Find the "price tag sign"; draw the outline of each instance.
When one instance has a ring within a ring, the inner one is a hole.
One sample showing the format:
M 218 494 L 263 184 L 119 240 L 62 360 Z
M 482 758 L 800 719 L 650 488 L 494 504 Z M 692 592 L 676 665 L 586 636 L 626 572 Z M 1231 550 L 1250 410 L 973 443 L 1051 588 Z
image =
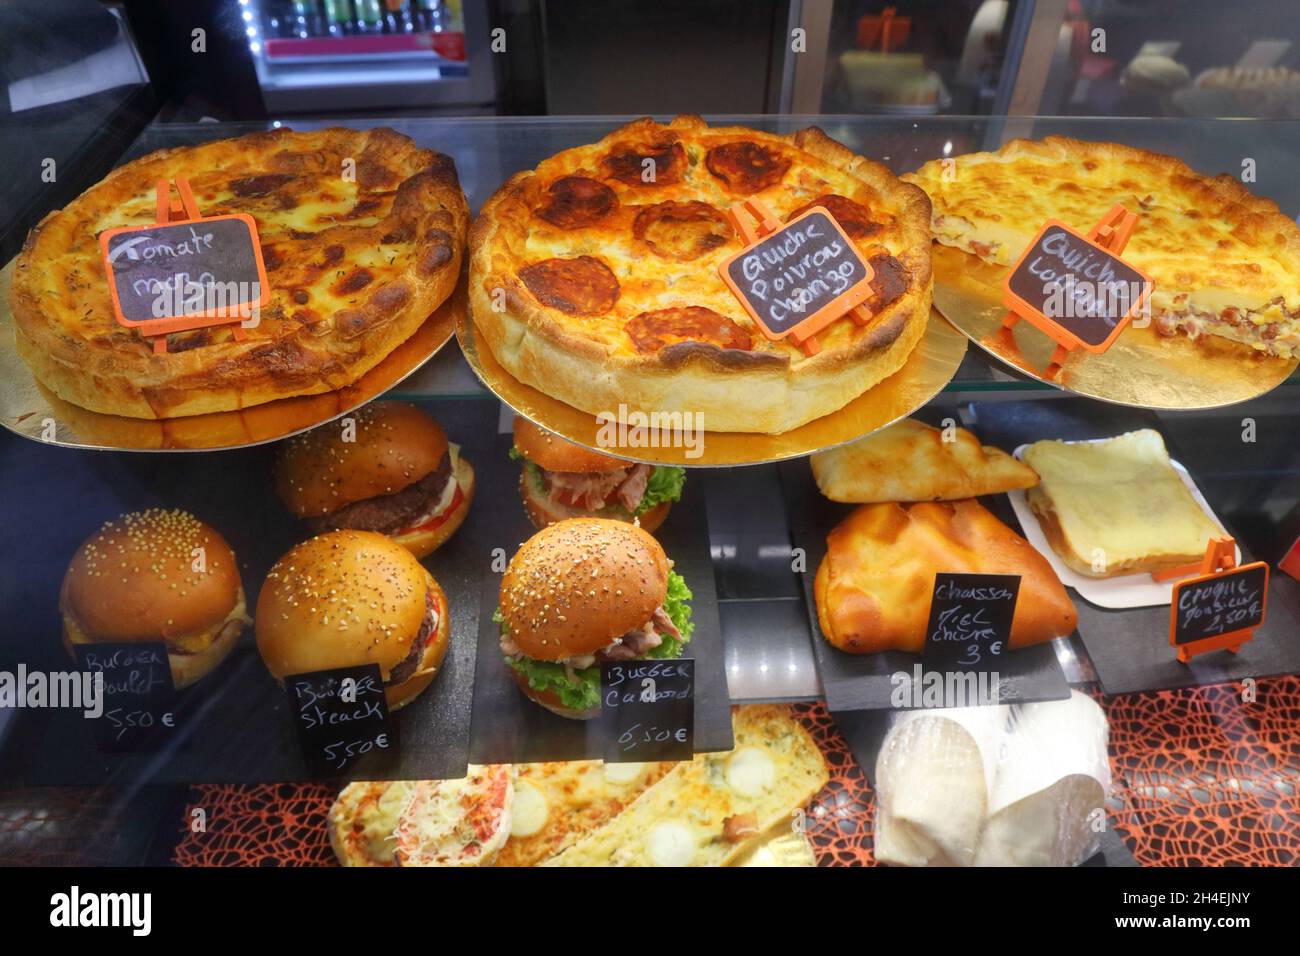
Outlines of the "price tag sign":
M 103 710 L 97 721 L 98 738 L 101 749 L 111 752 L 146 751 L 158 749 L 176 728 L 175 694 L 166 644 L 160 642 L 121 642 L 74 646 L 79 669 L 103 677 Z
M 1189 646 L 1192 653 L 1239 645 L 1250 638 L 1249 631 L 1262 625 L 1265 618 L 1270 566 L 1261 561 L 1215 573 L 1191 578 L 1174 584 L 1171 605 L 1171 644 L 1181 649 Z
M 1049 219 L 1004 280 L 1004 302 L 1017 316 L 1026 319 L 1067 349 L 1081 348 L 1097 354 L 1107 350 L 1129 322 L 1144 306 L 1155 286 L 1150 276 L 1062 222 Z
M 338 776 L 351 769 L 356 762 L 370 754 L 395 752 L 398 744 L 396 727 L 391 719 L 385 696 L 380 668 L 376 663 L 288 676 L 284 682 L 305 759 L 312 772 L 320 776 Z
M 874 269 L 859 254 L 850 238 L 824 207 L 815 207 L 732 256 L 720 265 L 720 276 L 769 340 L 778 340 L 790 335 L 801 343 L 873 296 Z
M 605 732 L 605 761 L 612 762 L 690 760 L 693 756 L 694 703 L 693 699 L 695 663 L 692 658 L 668 660 L 638 660 L 602 663 L 602 701 L 601 718 Z
M 106 230 L 99 238 L 116 319 L 122 325 L 150 336 L 224 322 L 241 321 L 269 300 L 270 292 L 254 220 L 244 213 Z
M 923 655 L 926 669 L 947 673 L 963 671 L 996 672 L 1009 647 L 1012 625 L 1021 579 L 1019 575 L 951 573 L 938 573 L 935 577 Z

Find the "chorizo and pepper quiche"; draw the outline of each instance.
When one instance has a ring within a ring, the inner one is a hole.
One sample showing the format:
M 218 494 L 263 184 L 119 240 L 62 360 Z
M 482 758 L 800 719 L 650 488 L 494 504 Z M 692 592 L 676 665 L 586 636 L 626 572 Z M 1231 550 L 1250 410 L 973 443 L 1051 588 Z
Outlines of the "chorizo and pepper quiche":
M 997 265 L 1014 264 L 1046 219 L 1055 218 L 1085 233 L 1117 202 L 1140 217 L 1122 258 L 1150 274 L 1156 284 L 1150 302 L 1154 327 L 1161 334 L 1213 335 L 1249 346 L 1260 353 L 1287 358 L 1300 355 L 1300 229 L 1271 201 L 1254 195 L 1229 174 L 1203 177 L 1178 159 L 1127 146 L 1050 136 L 1040 141 L 1013 140 L 994 152 L 983 152 L 930 162 L 903 178 L 924 188 L 932 201 L 934 239 Z
M 409 337 L 452 292 L 458 280 L 469 215 L 452 160 L 384 127 L 362 131 L 339 128 L 305 132 L 278 129 L 201 145 L 152 153 L 118 168 L 63 209 L 50 213 L 33 229 L 17 261 L 10 297 L 19 352 L 42 384 L 63 399 L 91 410 L 138 418 L 163 418 L 237 409 L 284 397 L 327 392 L 353 383 Z M 154 354 L 148 339 L 116 322 L 97 237 L 106 229 L 156 221 L 156 183 L 180 176 L 188 178 L 201 216 L 246 212 L 255 220 L 272 295 L 240 342 L 229 325 L 170 334 L 165 353 Z
M 470 307 L 480 335 L 498 362 L 517 379 L 586 412 L 700 413 L 705 430 L 778 433 L 834 411 L 899 369 L 924 333 L 931 297 L 929 206 L 924 193 L 811 127 L 785 137 L 740 127 L 710 127 L 697 116 L 679 116 L 667 125 L 641 118 L 593 144 L 566 150 L 511 178 L 485 205 L 471 231 Z M 764 336 L 719 275 L 719 265 L 745 246 L 726 216 L 728 207 L 756 198 L 784 221 L 818 204 L 829 210 L 873 268 L 871 320 L 860 326 L 846 316 L 818 333 L 819 352 L 810 356 L 790 339 L 774 341 Z

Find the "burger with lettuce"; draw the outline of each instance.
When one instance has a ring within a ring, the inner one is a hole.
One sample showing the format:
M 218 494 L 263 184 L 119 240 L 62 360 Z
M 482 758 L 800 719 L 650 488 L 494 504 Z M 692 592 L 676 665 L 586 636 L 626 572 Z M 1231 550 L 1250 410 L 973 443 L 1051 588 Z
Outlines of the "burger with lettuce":
M 680 499 L 685 476 L 683 468 L 629 462 L 596 452 L 568 441 L 541 428 L 522 416 L 516 416 L 514 426 L 514 444 L 509 455 L 523 465 L 519 488 L 526 512 L 535 527 L 540 528 L 564 519 L 591 516 L 636 523 L 652 533 L 667 516 L 671 503 Z
M 557 715 L 587 720 L 600 714 L 601 662 L 679 658 L 692 633 L 690 591 L 654 537 L 634 524 L 602 518 L 573 518 L 548 525 L 521 546 L 503 576 L 496 619 L 499 626 L 501 650 L 512 677 L 526 696 Z

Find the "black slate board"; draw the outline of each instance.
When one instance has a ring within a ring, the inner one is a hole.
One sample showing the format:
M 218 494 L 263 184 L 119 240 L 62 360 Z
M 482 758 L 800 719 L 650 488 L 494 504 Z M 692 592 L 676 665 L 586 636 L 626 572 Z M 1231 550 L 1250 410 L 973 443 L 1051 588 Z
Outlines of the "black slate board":
M 499 630 L 492 617 L 499 600 L 500 573 L 487 573 L 482 581 L 470 757 L 475 764 L 535 762 L 603 758 L 606 747 L 599 720 L 583 721 L 559 717 L 523 696 L 510 676 L 499 649 Z M 688 475 L 682 500 L 674 504 L 668 518 L 655 535 L 692 592 L 694 633 L 683 654 L 696 660 L 694 741 L 696 752 L 721 751 L 733 748 L 729 698 L 702 483 Z M 524 512 L 517 488 L 520 466 L 508 458 L 511 436 L 499 436 L 494 457 L 506 467 L 490 471 L 479 493 L 496 504 L 485 517 L 490 523 L 491 546 L 504 548 L 508 560 L 535 531 Z
M 803 549 L 807 567 L 801 575 L 813 646 L 828 709 L 833 712 L 842 711 L 894 709 L 892 675 L 901 671 L 910 674 L 921 661 L 921 655 L 897 650 L 856 656 L 838 651 L 827 642 L 820 629 L 814 595 L 814 578 L 826 551 L 826 535 L 856 507 L 831 501 L 819 493 L 806 458 L 781 463 L 779 467 L 794 546 Z M 1000 686 L 1002 703 L 1066 699 L 1070 690 L 1050 642 L 1006 653 Z M 929 413 L 917 416 L 937 424 L 944 416 L 956 418 L 956 412 L 942 413 L 928 408 Z M 1006 514 L 1000 513 L 995 500 L 982 502 L 1006 522 Z
M 51 447 L 6 435 L 0 437 L 0 473 L 10 506 L 0 530 L 0 553 L 23 556 L 0 579 L 0 605 L 10 623 L 0 653 L 0 667 L 11 670 L 21 660 L 31 669 L 66 670 L 73 666 L 61 644 L 57 598 L 62 575 L 77 546 L 103 522 L 125 511 L 154 506 L 187 508 L 222 532 L 237 555 L 250 611 L 266 572 L 279 556 L 308 534 L 283 508 L 270 487 L 273 446 L 218 452 L 155 455 L 80 451 Z M 13 784 L 255 783 L 313 779 L 301 752 L 285 694 L 262 665 L 250 627 L 229 657 L 215 670 L 177 695 L 178 729 L 168 749 L 152 753 L 107 754 L 95 747 L 94 723 L 71 711 L 18 711 L 0 748 L 0 776 Z M 431 779 L 463 776 L 468 761 L 474 649 L 481 577 L 488 563 L 491 501 L 478 498 L 456 536 L 424 561 L 447 594 L 451 615 L 451 642 L 441 673 L 427 690 L 395 714 L 401 742 L 400 752 L 369 761 L 337 779 Z M 474 467 L 491 469 L 498 406 L 494 401 L 424 402 Z
M 856 760 L 862 768 L 873 790 L 877 788 L 876 773 L 876 761 L 890 724 L 890 714 L 879 711 L 858 711 L 835 714 L 834 719 Z M 1135 867 L 1139 865 L 1121 834 L 1110 824 L 1100 836 L 1100 850 L 1080 865 L 1091 867 Z
M 1190 664 L 1179 663 L 1168 640 L 1170 616 L 1169 606 L 1113 610 L 1095 606 L 1071 590 L 1079 616 L 1078 631 L 1105 694 L 1118 694 L 1177 688 L 1300 672 L 1300 626 L 1279 594 L 1277 579 L 1284 576 L 1275 572 L 1270 588 L 1267 620 L 1237 655 L 1224 650 L 1195 656 Z M 982 441 L 1010 452 L 1021 445 L 1043 439 L 1082 440 L 1111 437 L 1142 427 L 1164 432 L 1159 418 L 1151 412 L 1071 399 L 1042 402 L 976 403 L 976 430 Z M 1241 537 L 1237 536 L 1244 564 L 1255 559 Z M 1166 433 L 1165 440 L 1172 459 L 1182 460 Z M 1231 521 L 1219 514 L 1229 532 L 1235 534 Z

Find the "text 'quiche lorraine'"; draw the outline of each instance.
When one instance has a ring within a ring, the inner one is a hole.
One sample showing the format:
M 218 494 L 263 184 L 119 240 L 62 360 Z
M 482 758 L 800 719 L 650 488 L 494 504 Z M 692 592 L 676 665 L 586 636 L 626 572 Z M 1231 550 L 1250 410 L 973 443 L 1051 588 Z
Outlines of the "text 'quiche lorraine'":
M 138 418 L 165 418 L 238 409 L 285 397 L 327 392 L 352 384 L 411 336 L 456 287 L 469 216 L 452 160 L 389 129 L 354 130 L 338 128 L 306 132 L 277 129 L 191 147 L 155 152 L 120 167 L 60 211 L 50 213 L 33 229 L 17 262 L 10 295 L 18 351 L 41 384 L 65 400 L 94 411 Z M 271 295 L 241 342 L 230 324 L 170 334 L 166 352 L 155 354 L 148 339 L 116 322 L 97 237 L 108 229 L 156 222 L 156 185 L 180 176 L 189 180 L 201 217 L 245 212 L 255 220 Z
M 785 137 L 740 127 L 710 127 L 697 116 L 680 116 L 666 125 L 642 118 L 592 144 L 566 150 L 511 178 L 485 205 L 471 232 L 470 307 L 480 335 L 499 363 L 518 380 L 586 412 L 615 414 L 621 405 L 634 412 L 693 415 L 705 430 L 779 433 L 835 411 L 900 368 L 924 332 L 930 309 L 929 205 L 923 193 L 811 127 Z M 815 205 L 829 209 L 873 270 L 870 322 L 836 321 L 817 335 L 821 351 L 809 357 L 791 340 L 766 339 L 718 274 L 719 264 L 745 247 L 726 216 L 728 208 L 752 197 L 786 221 Z

